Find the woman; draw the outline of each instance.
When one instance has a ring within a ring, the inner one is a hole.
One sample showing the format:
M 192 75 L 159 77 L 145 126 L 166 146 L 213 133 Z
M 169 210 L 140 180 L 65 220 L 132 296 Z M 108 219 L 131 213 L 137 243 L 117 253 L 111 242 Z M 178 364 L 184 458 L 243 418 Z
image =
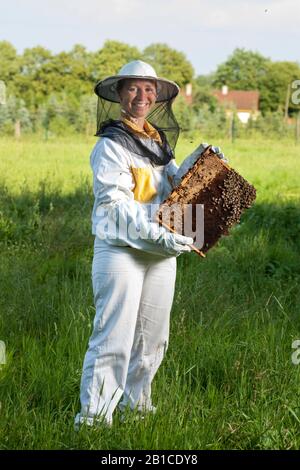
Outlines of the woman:
M 151 400 L 151 383 L 160 365 L 168 346 L 170 313 L 173 299 L 176 273 L 176 257 L 184 252 L 189 252 L 194 239 L 169 232 L 152 220 L 153 210 L 170 192 L 180 176 L 193 164 L 199 149 L 183 163 L 182 168 L 178 170 L 170 143 L 175 146 L 178 135 L 178 127 L 170 105 L 180 90 L 174 82 L 158 77 L 151 66 L 141 61 L 134 61 L 125 65 L 116 76 L 110 77 L 96 84 L 95 91 L 99 98 L 98 109 L 98 130 L 97 135 L 101 136 L 91 155 L 91 165 L 93 170 L 95 202 L 92 215 L 93 233 L 95 237 L 92 277 L 96 312 L 93 330 L 84 362 L 81 384 L 81 411 L 75 418 L 75 429 L 83 423 L 93 425 L 97 420 L 111 425 L 113 412 L 118 403 L 122 411 L 126 408 L 143 412 L 156 412 Z M 159 126 L 164 126 L 164 133 Z

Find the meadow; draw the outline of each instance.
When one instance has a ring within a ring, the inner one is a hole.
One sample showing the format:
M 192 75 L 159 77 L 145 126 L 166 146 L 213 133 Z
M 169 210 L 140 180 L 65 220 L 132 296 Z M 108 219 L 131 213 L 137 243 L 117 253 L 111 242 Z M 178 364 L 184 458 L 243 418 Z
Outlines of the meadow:
M 244 214 L 240 224 L 202 259 L 193 253 L 179 256 L 176 291 L 172 312 L 170 343 L 166 356 L 153 384 L 153 400 L 158 408 L 156 414 L 137 422 L 134 415 L 123 423 L 116 411 L 113 427 L 73 432 L 73 418 L 79 407 L 79 388 L 82 364 L 92 326 L 94 312 L 90 275 L 93 240 L 90 228 L 90 216 L 93 203 L 89 157 L 95 138 L 78 136 L 44 141 L 28 137 L 17 140 L 1 137 L 0 146 L 0 338 L 6 345 L 6 364 L 0 367 L 0 449 L 300 449 L 300 365 L 292 363 L 292 342 L 300 337 L 300 206 L 299 202 L 300 148 L 293 141 L 258 138 L 239 140 L 233 143 L 220 139 L 211 143 L 220 146 L 230 160 L 230 164 L 257 188 L 256 204 Z M 179 162 L 202 141 L 195 136 L 179 140 L 176 157 Z

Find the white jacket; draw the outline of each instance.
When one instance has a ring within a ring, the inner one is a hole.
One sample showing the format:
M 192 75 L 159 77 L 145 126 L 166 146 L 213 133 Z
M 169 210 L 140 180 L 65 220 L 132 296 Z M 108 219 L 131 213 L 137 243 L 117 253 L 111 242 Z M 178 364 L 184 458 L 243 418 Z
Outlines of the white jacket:
M 94 177 L 93 185 L 95 200 L 92 215 L 92 233 L 102 240 L 109 244 L 121 246 L 130 246 L 136 249 L 167 256 L 169 255 L 157 241 L 159 232 L 162 228 L 154 221 L 153 217 L 160 203 L 166 198 L 183 174 L 180 168 L 185 172 L 194 162 L 197 156 L 195 152 L 185 160 L 179 169 L 173 158 L 167 165 L 161 166 L 153 165 L 147 157 L 131 153 L 119 144 L 108 138 L 102 137 L 96 144 L 91 155 L 91 165 Z

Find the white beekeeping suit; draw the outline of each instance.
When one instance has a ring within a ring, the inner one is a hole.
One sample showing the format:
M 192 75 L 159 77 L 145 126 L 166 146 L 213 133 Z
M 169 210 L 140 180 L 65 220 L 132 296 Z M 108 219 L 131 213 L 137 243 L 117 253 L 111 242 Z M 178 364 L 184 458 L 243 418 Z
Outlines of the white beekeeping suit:
M 102 245 L 129 246 L 136 249 L 164 256 L 173 255 L 178 255 L 184 250 L 190 251 L 187 247 L 182 246 L 177 249 L 176 245 L 181 238 L 158 226 L 151 218 L 155 213 L 160 203 L 165 199 L 172 189 L 172 183 L 175 179 L 178 168 L 173 159 L 166 166 L 151 166 L 147 157 L 131 153 L 120 145 L 105 137 L 96 144 L 91 156 L 91 164 L 94 175 L 94 186 L 95 200 L 92 218 L 92 228 L 93 234 L 103 241 Z
M 92 151 L 91 160 L 95 201 L 92 216 L 92 231 L 95 236 L 92 276 L 96 312 L 93 330 L 84 360 L 80 394 L 81 410 L 75 419 L 76 430 L 83 422 L 90 426 L 99 421 L 111 424 L 113 412 L 119 402 L 119 407 L 154 412 L 151 397 L 151 384 L 168 346 L 170 313 L 173 301 L 176 272 L 176 257 L 183 252 L 189 252 L 193 239 L 169 232 L 154 221 L 152 207 L 157 207 L 168 195 L 181 176 L 166 136 L 156 125 L 145 120 L 143 129 L 137 128 L 135 120 L 128 111 L 124 115 L 119 103 L 118 84 L 123 80 L 142 79 L 142 87 L 138 92 L 144 93 L 144 84 L 155 82 L 157 92 L 156 103 L 161 103 L 168 110 L 178 91 L 177 85 L 170 81 L 158 78 L 152 67 L 140 61 L 135 61 L 124 66 L 117 76 L 110 77 L 97 84 L 95 89 L 100 100 L 118 104 L 120 119 L 98 121 L 98 134 L 101 138 Z M 195 162 L 195 154 L 184 162 L 184 172 Z M 142 97 L 138 105 L 143 108 L 144 102 Z

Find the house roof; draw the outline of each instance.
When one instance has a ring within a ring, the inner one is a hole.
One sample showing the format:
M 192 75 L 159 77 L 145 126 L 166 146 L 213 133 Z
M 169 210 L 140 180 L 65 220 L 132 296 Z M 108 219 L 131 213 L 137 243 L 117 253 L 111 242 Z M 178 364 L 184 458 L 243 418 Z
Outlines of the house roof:
M 217 99 L 219 103 L 224 104 L 234 104 L 237 110 L 246 110 L 257 111 L 259 108 L 259 91 L 255 90 L 248 91 L 240 90 L 228 90 L 226 94 L 223 94 L 221 90 L 214 90 L 213 94 Z

